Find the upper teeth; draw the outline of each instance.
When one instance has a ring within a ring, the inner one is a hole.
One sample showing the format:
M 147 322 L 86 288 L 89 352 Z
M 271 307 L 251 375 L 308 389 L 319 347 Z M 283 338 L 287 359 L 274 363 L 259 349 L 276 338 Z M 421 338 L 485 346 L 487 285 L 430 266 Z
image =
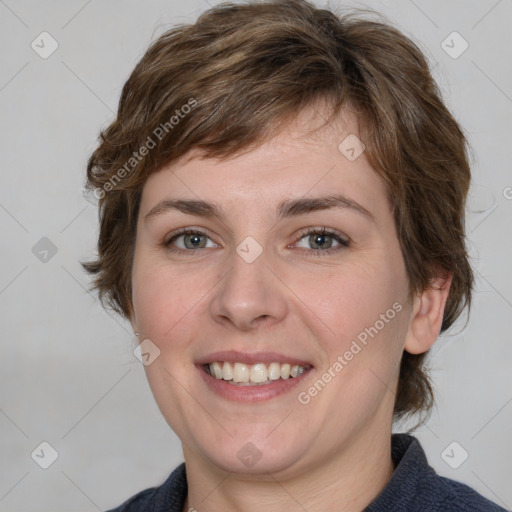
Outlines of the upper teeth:
M 258 363 L 253 365 L 249 365 L 242 363 L 214 362 L 207 365 L 210 375 L 220 380 L 232 381 L 236 383 L 263 383 L 281 378 L 286 380 L 290 377 L 296 377 L 303 374 L 306 369 L 304 366 L 276 363 L 270 363 L 268 366 L 262 363 Z

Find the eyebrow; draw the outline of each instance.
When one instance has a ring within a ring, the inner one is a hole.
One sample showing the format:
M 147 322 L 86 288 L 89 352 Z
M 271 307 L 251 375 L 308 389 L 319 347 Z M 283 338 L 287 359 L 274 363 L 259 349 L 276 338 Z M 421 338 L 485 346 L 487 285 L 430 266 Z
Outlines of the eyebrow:
M 375 222 L 376 220 L 373 214 L 359 203 L 349 198 L 342 195 L 331 195 L 327 196 L 312 198 L 302 198 L 294 200 L 286 200 L 280 203 L 277 209 L 277 217 L 278 221 L 284 218 L 306 214 L 311 212 L 325 210 L 333 208 L 345 208 L 355 212 Z M 168 211 L 176 211 L 191 215 L 223 220 L 226 216 L 221 207 L 215 203 L 192 199 L 164 199 L 155 205 L 145 216 L 145 223 L 150 218 L 156 215 L 162 214 Z

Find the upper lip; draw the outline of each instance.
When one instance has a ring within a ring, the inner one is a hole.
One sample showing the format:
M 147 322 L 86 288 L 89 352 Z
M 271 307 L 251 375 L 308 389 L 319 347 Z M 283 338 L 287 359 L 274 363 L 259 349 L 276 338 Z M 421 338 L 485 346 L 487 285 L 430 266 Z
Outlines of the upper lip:
M 269 364 L 273 362 L 277 362 L 283 364 L 288 363 L 292 365 L 305 366 L 311 366 L 311 364 L 307 361 L 275 352 L 255 352 L 251 353 L 235 351 L 219 351 L 207 355 L 196 360 L 196 364 L 202 365 L 217 362 L 229 362 L 233 363 L 237 362 L 250 365 L 260 363 Z

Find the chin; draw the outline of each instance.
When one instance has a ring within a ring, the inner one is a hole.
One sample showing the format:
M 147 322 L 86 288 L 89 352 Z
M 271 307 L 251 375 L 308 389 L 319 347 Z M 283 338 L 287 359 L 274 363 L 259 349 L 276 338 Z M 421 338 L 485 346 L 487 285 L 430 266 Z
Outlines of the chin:
M 304 455 L 304 447 L 309 445 L 303 435 L 298 432 L 283 431 L 279 436 L 275 430 L 269 437 L 270 430 L 267 425 L 258 430 L 264 431 L 266 436 L 255 435 L 253 426 L 248 426 L 242 431 L 248 431 L 246 436 L 238 430 L 231 438 L 228 433 L 223 433 L 222 439 L 215 442 L 208 436 L 204 436 L 196 445 L 195 451 L 200 453 L 212 464 L 223 471 L 243 475 L 260 475 L 282 473 L 286 473 L 297 466 Z

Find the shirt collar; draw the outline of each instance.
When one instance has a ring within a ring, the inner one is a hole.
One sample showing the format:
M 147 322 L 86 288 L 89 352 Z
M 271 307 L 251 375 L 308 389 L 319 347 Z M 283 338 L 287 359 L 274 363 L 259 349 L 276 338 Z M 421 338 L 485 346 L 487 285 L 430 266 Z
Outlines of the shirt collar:
M 391 441 L 391 453 L 395 469 L 390 480 L 386 486 L 363 512 L 388 512 L 391 510 L 410 510 L 417 494 L 419 481 L 435 475 L 434 470 L 429 466 L 424 452 L 418 440 L 412 436 L 407 434 L 393 434 Z

